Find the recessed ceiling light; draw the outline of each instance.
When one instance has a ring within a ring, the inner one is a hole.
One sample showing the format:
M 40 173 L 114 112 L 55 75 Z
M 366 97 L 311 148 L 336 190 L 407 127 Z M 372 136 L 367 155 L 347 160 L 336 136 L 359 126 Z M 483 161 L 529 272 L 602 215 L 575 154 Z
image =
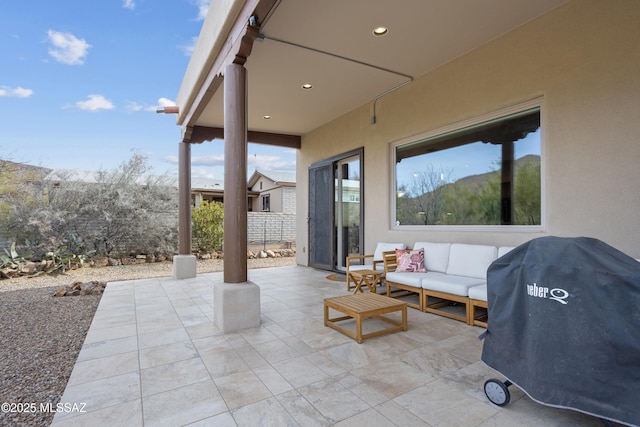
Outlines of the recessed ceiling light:
M 386 27 L 381 26 L 379 27 L 378 27 L 373 30 L 373 34 L 376 36 L 383 36 L 387 34 L 388 32 L 388 28 Z
M 307 83 L 308 84 L 303 84 L 301 87 L 304 89 L 311 89 L 312 87 L 312 85 Z
M 273 117 L 269 115 L 265 115 L 262 117 L 266 120 L 268 120 L 272 118 Z

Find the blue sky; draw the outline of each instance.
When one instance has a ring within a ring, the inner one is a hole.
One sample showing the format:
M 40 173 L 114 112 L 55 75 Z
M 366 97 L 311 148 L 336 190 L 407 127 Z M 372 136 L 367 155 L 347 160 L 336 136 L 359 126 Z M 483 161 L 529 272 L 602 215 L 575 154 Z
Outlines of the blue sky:
M 115 168 L 136 153 L 146 155 L 154 173 L 176 174 L 180 128 L 175 123 L 175 116 L 155 114 L 156 107 L 174 104 L 192 50 L 206 14 L 210 0 L 37 0 L 0 0 L 0 158 L 57 169 L 99 170 Z M 219 140 L 192 146 L 192 176 L 223 179 L 223 142 Z M 249 144 L 249 175 L 255 168 L 295 172 L 295 150 Z
M 454 182 L 459 179 L 470 176 L 483 174 L 500 168 L 501 149 L 499 145 L 477 143 L 466 145 L 451 149 L 434 152 L 402 160 L 396 167 L 397 175 L 397 188 L 403 187 L 410 188 L 415 174 L 427 170 L 427 165 L 431 165 L 436 172 L 442 172 L 446 175 L 442 178 L 448 182 Z M 535 132 L 529 133 L 526 137 L 516 142 L 514 155 L 516 159 L 529 155 L 541 155 L 540 128 Z

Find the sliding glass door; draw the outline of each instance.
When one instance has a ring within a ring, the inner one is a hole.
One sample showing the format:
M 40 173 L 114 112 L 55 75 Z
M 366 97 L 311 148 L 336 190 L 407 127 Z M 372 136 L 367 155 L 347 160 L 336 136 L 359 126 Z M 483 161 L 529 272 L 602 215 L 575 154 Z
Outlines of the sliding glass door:
M 346 259 L 349 255 L 360 254 L 363 247 L 363 208 L 362 161 L 363 153 L 361 149 L 315 163 L 309 169 L 309 265 L 315 268 L 344 271 L 346 267 Z
M 335 170 L 335 202 L 336 206 L 335 211 L 336 242 L 337 262 L 336 269 L 344 271 L 346 268 L 346 257 L 360 254 L 360 249 L 362 245 L 361 214 L 361 192 L 360 169 L 360 156 L 356 156 L 336 162 Z

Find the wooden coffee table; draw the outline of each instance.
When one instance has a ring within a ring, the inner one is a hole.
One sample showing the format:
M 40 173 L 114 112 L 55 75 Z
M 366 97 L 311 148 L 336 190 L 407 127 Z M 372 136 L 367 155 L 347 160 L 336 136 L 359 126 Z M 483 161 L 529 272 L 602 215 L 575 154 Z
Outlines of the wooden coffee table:
M 360 344 L 365 339 L 399 331 L 407 331 L 407 303 L 391 298 L 373 293 L 362 293 L 324 299 L 324 325 L 332 328 L 352 338 Z M 376 318 L 384 321 L 392 325 L 392 327 L 362 335 L 362 324 L 363 320 L 368 318 Z M 336 324 L 342 321 L 355 318 L 356 324 L 356 332 L 354 333 Z M 402 315 L 402 321 L 397 321 L 381 315 L 401 311 Z M 329 308 L 344 314 L 344 316 L 329 318 Z
M 348 273 L 355 286 L 354 294 L 358 293 L 358 291 L 363 292 L 362 287 L 364 285 L 366 285 L 371 293 L 376 293 L 376 287 L 381 281 L 381 273 L 382 272 L 368 269 L 363 270 L 356 270 Z

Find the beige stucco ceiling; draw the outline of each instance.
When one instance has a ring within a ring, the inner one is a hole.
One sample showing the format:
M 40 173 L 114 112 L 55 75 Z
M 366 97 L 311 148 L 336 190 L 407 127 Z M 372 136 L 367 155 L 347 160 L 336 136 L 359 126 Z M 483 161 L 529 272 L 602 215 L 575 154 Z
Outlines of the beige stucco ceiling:
M 404 0 L 388 1 L 366 0 L 281 0 L 260 30 L 265 39 L 255 42 L 246 66 L 248 73 L 248 120 L 249 130 L 302 135 L 363 105 L 372 105 L 376 97 L 397 86 L 415 79 L 562 4 L 566 0 Z M 196 120 L 197 125 L 223 127 L 223 91 L 221 86 Z M 389 27 L 388 35 L 376 38 L 371 31 L 378 26 Z M 306 91 L 301 86 L 307 82 L 314 87 Z M 264 119 L 265 114 L 272 117 L 268 120 Z

